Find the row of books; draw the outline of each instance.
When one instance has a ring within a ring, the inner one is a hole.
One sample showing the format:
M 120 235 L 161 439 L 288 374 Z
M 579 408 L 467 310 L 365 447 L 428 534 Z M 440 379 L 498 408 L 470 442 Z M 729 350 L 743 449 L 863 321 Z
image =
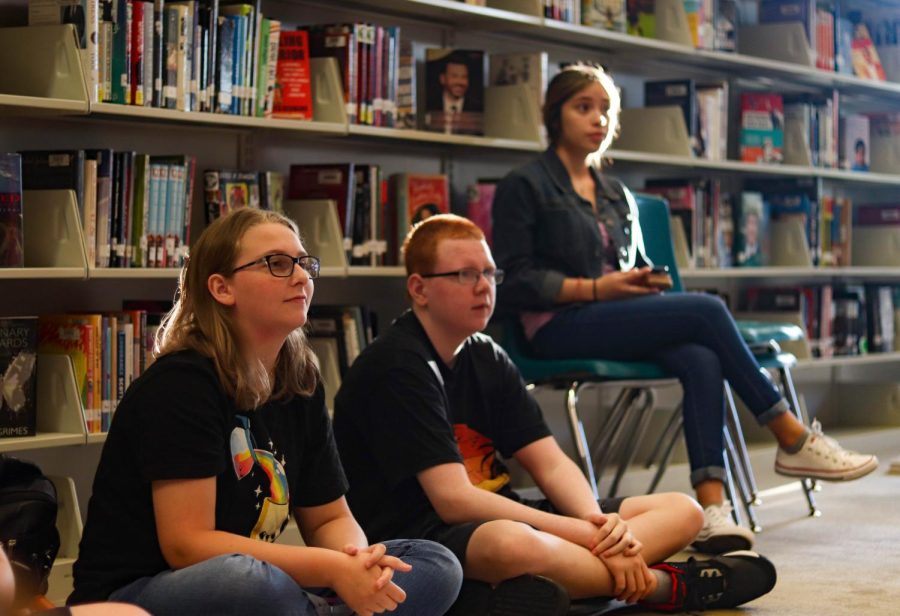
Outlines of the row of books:
M 21 187 L 25 190 L 74 190 L 84 232 L 88 264 L 98 267 L 176 267 L 183 263 L 190 240 L 191 207 L 195 170 L 195 157 L 181 154 L 160 156 L 108 149 L 21 151 Z M 20 230 L 24 224 L 23 210 L 19 208 L 17 223 Z M 5 266 L 22 266 L 10 261 Z
M 401 173 L 384 178 L 379 165 L 352 163 L 291 165 L 288 183 L 288 198 L 293 201 L 326 200 L 333 202 L 337 211 L 342 240 L 348 263 L 362 265 L 391 265 L 399 263 L 399 250 L 410 226 L 432 215 L 450 212 L 449 183 L 446 175 Z
M 900 308 L 900 286 L 886 284 L 869 283 L 849 285 L 834 285 L 828 284 L 791 287 L 750 287 L 744 290 L 740 310 L 752 313 L 771 315 L 776 319 L 789 313 L 797 315 L 806 333 L 812 357 L 844 356 L 894 351 L 898 342 L 895 331 L 896 308 Z
M 131 306 L 126 302 L 125 310 L 118 312 L 44 315 L 39 317 L 0 317 L 0 371 L 3 375 L 3 394 L 0 411 L 0 437 L 35 436 L 37 420 L 37 372 L 38 354 L 63 355 L 70 357 L 87 433 L 107 432 L 114 410 L 131 382 L 152 363 L 153 340 L 162 315 L 156 308 L 149 310 Z
M 647 180 L 643 192 L 660 195 L 668 200 L 674 224 L 682 227 L 688 250 L 688 266 L 698 268 L 750 267 L 772 265 L 774 248 L 769 221 L 796 221 L 803 232 L 811 266 L 849 266 L 851 257 L 852 203 L 848 197 L 818 191 L 814 183 L 802 181 L 747 180 L 744 185 L 745 190 L 735 194 L 723 191 L 719 179 Z

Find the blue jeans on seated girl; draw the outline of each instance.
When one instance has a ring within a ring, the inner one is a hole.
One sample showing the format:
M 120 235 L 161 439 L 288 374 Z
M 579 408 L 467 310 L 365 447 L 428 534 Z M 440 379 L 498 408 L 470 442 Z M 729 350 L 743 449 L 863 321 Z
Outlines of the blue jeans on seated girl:
M 561 311 L 537 331 L 531 342 L 536 356 L 551 359 L 576 358 L 595 358 L 629 361 L 652 361 L 680 380 L 684 391 L 683 406 L 684 431 L 690 463 L 692 485 L 711 479 L 725 480 L 723 431 L 725 416 L 723 378 L 727 380 L 762 426 L 789 409 L 787 403 L 760 367 L 742 338 L 726 306 L 719 297 L 698 293 L 674 293 L 578 305 Z
M 220 556 L 177 571 L 166 571 L 152 577 L 142 578 L 112 593 L 108 599 L 138 605 L 156 616 L 178 615 L 183 616 L 245 616 L 253 614 L 270 614 L 282 616 L 322 616 L 351 614 L 344 604 L 332 606 L 312 589 L 303 589 L 285 572 L 270 564 L 242 554 Z M 413 567 L 409 573 L 395 572 L 393 579 L 407 594 L 407 598 L 392 614 L 398 616 L 442 616 L 455 601 L 462 582 L 462 568 L 449 550 L 434 542 L 419 540 L 394 540 L 385 542 L 388 554 L 402 559 Z

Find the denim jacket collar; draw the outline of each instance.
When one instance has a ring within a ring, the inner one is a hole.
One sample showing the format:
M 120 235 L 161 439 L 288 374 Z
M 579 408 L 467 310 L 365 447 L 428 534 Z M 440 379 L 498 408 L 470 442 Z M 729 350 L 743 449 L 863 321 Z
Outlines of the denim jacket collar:
M 570 175 L 553 146 L 549 146 L 540 156 L 541 163 L 545 168 L 556 186 L 561 192 L 577 194 L 571 181 Z M 604 176 L 593 167 L 588 167 L 597 188 L 598 196 L 610 202 L 617 202 L 621 200 L 621 196 Z

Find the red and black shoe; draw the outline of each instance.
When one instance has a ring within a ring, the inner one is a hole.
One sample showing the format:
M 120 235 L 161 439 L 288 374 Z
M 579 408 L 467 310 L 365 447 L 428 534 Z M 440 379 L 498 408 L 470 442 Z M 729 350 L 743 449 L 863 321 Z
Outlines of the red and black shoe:
M 753 600 L 771 591 L 777 580 L 775 567 L 768 559 L 752 551 L 736 551 L 706 560 L 698 560 L 691 558 L 685 562 L 664 562 L 650 567 L 670 574 L 672 582 L 672 591 L 669 600 L 663 603 L 641 603 L 644 607 L 665 612 L 696 611 L 705 609 L 734 608 Z

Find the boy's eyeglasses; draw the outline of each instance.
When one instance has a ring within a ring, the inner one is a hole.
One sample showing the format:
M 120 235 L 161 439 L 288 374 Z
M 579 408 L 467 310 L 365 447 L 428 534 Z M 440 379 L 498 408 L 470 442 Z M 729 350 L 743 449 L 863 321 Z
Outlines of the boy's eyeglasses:
M 320 273 L 320 261 L 318 257 L 309 255 L 304 255 L 295 257 L 285 254 L 272 254 L 234 268 L 231 273 L 233 274 L 239 271 L 262 263 L 266 264 L 271 274 L 276 277 L 289 277 L 293 274 L 295 264 L 300 266 L 307 274 L 312 279 L 318 278 Z
M 420 274 L 424 278 L 428 278 L 445 277 L 456 278 L 459 284 L 469 286 L 474 286 L 482 275 L 489 283 L 497 285 L 501 284 L 504 278 L 504 271 L 501 269 L 488 269 L 481 271 L 474 268 L 465 268 L 460 270 L 440 273 Z

